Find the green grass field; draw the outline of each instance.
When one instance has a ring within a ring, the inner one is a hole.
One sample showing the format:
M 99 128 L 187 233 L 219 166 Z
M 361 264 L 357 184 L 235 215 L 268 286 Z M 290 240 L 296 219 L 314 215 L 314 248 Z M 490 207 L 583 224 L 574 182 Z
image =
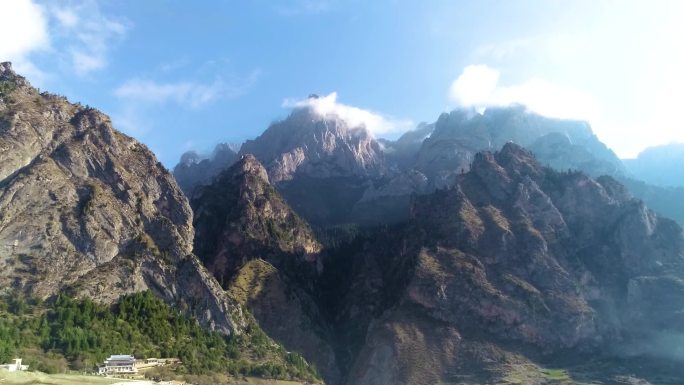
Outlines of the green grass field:
M 72 374 L 47 374 L 36 372 L 14 372 L 0 371 L 0 385 L 10 384 L 13 385 L 99 385 L 108 385 L 129 383 L 134 384 L 152 384 L 151 382 L 139 381 L 128 381 L 120 379 L 92 376 Z
M 130 380 L 73 374 L 47 374 L 36 372 L 14 372 L 0 371 L 0 385 L 125 385 L 129 384 L 134 385 L 155 385 L 155 382 L 140 380 Z M 268 380 L 256 378 L 245 378 L 243 379 L 228 379 L 227 385 L 303 385 L 300 382 Z

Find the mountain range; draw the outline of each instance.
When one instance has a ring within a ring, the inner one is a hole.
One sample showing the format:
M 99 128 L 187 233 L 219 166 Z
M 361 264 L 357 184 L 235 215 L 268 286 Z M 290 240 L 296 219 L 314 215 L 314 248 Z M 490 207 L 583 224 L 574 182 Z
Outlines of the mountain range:
M 443 114 L 432 124 L 423 123 L 395 140 L 375 139 L 362 127 L 348 127 L 344 120 L 334 115 L 321 116 L 309 107 L 295 109 L 289 117 L 273 124 L 260 136 L 243 144 L 239 151 L 217 147 L 214 157 L 200 160 L 194 152 L 186 153 L 173 171 L 188 196 L 199 185 L 209 183 L 213 177 L 233 163 L 239 155 L 252 154 L 265 165 L 271 179 L 293 208 L 309 222 L 317 226 L 352 224 L 372 225 L 407 221 L 410 195 L 424 194 L 453 185 L 455 178 L 469 169 L 476 152 L 498 150 L 508 142 L 514 142 L 529 149 L 541 163 L 557 170 L 579 170 L 595 177 L 606 175 L 612 176 L 628 187 L 630 193 L 663 215 L 684 223 L 684 204 L 678 197 L 684 192 L 675 171 L 682 162 L 675 145 L 647 150 L 645 154 L 659 154 L 666 150 L 669 155 L 644 155 L 638 160 L 622 160 L 595 136 L 587 122 L 549 118 L 528 111 L 524 106 L 515 105 L 508 107 L 492 107 L 481 113 L 471 109 L 459 109 Z M 663 162 L 670 164 L 657 172 L 653 171 Z M 669 176 L 659 181 L 652 178 L 665 173 Z M 649 167 L 644 159 L 654 159 Z
M 677 384 L 683 374 L 677 342 L 684 331 L 684 232 L 677 222 L 649 209 L 649 201 L 673 190 L 637 181 L 635 172 L 595 137 L 587 123 L 546 118 L 518 106 L 476 112 L 460 108 L 393 141 L 376 139 L 363 127 L 353 127 L 341 117 L 299 108 L 238 149 L 220 144 L 209 159 L 188 152 L 170 174 L 144 145 L 114 129 L 107 115 L 35 89 L 4 62 L 0 67 L 0 279 L 3 294 L 54 302 L 60 293 L 113 306 L 122 295 L 147 291 L 206 328 L 240 340 L 239 354 L 266 369 L 251 374 L 338 385 L 535 384 Z M 298 369 L 284 378 L 278 364 Z

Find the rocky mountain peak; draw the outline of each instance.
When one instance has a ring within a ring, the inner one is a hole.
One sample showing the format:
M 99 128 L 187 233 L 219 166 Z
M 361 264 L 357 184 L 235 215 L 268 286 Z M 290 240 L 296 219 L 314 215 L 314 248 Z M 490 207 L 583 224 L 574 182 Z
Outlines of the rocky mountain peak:
M 213 153 L 209 156 L 202 156 L 194 151 L 188 151 L 182 155 L 179 163 L 174 167 L 173 174 L 184 193 L 190 197 L 197 186 L 209 184 L 215 176 L 232 165 L 238 158 L 238 156 L 232 144 L 220 143 L 214 147 Z
M 320 115 L 311 108 L 297 108 L 284 120 L 274 123 L 261 135 L 255 139 L 247 141 L 241 148 L 240 154 L 251 153 L 265 165 L 271 181 L 275 183 L 291 180 L 297 175 L 301 175 L 315 178 L 361 176 L 381 176 L 386 170 L 381 146 L 364 127 L 350 127 L 346 121 L 334 114 Z
M 241 157 L 239 161 L 223 172 L 209 185 L 198 188 L 191 202 L 195 214 L 194 225 L 196 230 L 195 251 L 223 285 L 227 284 L 227 280 L 247 261 L 259 258 L 269 261 L 274 264 L 295 262 L 305 264 L 313 263 L 312 267 L 316 268 L 317 256 L 322 246 L 317 242 L 309 226 L 292 211 L 285 201 L 270 183 L 266 170 L 253 155 L 246 154 Z
M 257 160 L 255 156 L 251 154 L 246 154 L 241 156 L 239 161 L 235 164 L 237 165 L 231 169 L 241 174 L 247 174 L 252 175 L 260 179 L 264 183 L 270 184 L 268 174 L 266 170 L 261 163 Z
M 582 169 L 596 176 L 607 173 L 618 175 L 624 172 L 624 168 L 615 154 L 596 138 L 588 124 L 582 121 L 548 118 L 529 111 L 524 106 L 490 107 L 482 113 L 468 109 L 458 109 L 440 116 L 430 137 L 426 139 L 417 154 L 416 168 L 428 176 L 441 177 L 455 170 L 468 169 L 476 152 L 496 150 L 511 141 L 528 148 L 545 164 L 559 169 Z
M 528 150 L 523 147 L 512 142 L 508 142 L 504 146 L 496 155 L 497 162 L 509 171 L 519 175 L 523 174 L 533 176 L 539 175 L 541 166 L 534 155 Z

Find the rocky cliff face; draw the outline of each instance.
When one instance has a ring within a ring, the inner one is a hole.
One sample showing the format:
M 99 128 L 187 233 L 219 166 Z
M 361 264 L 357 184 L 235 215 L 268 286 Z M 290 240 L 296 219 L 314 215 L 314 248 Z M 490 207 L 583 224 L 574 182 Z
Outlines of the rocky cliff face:
M 469 169 L 475 154 L 480 151 L 497 150 L 510 141 L 532 149 L 542 163 L 561 169 L 579 169 L 596 176 L 606 174 L 615 175 L 624 171 L 621 163 L 614 153 L 599 141 L 585 122 L 547 118 L 527 111 L 521 105 L 512 107 L 489 108 L 482 114 L 467 110 L 455 110 L 448 114 L 442 114 L 435 124 L 434 132 L 424 143 L 417 156 L 416 168 L 427 175 L 437 178 L 446 178 L 453 173 Z
M 299 352 L 315 364 L 330 384 L 338 383 L 340 375 L 332 349 L 327 341 L 328 331 L 311 296 L 315 282 L 323 267 L 320 253 L 322 246 L 315 238 L 308 224 L 295 214 L 271 184 L 266 169 L 251 155 L 245 155 L 232 166 L 223 172 L 209 185 L 197 188 L 191 203 L 195 213 L 194 224 L 196 229 L 195 250 L 203 262 L 229 293 L 250 310 L 264 330 L 290 350 Z
M 508 143 L 499 153 L 484 153 L 474 156 L 471 171 L 459 177 L 454 187 L 416 198 L 412 208 L 412 220 L 394 254 L 413 260 L 398 301 L 370 323 L 366 337 L 349 375 L 349 384 L 431 384 L 441 382 L 472 382 L 501 380 L 509 365 L 530 360 L 543 362 L 556 353 L 572 351 L 577 358 L 586 353 L 608 352 L 623 341 L 656 332 L 679 333 L 680 315 L 675 309 L 684 305 L 678 284 L 684 277 L 684 232 L 674 222 L 656 215 L 639 202 L 631 200 L 623 187 L 609 177 L 594 180 L 581 173 L 561 173 L 542 167 L 528 151 Z
M 387 172 L 386 162 L 380 145 L 368 132 L 364 127 L 352 127 L 344 120 L 335 115 L 322 116 L 309 108 L 298 108 L 293 111 L 287 119 L 273 124 L 261 135 L 254 140 L 247 141 L 241 148 L 240 154 L 252 154 L 264 164 L 270 179 L 296 211 L 310 222 L 317 225 L 325 225 L 350 222 L 354 219 L 349 217 L 349 210 L 361 197 L 368 186 L 368 181 L 383 177 Z
M 594 179 L 580 172 L 558 172 L 540 165 L 531 153 L 514 144 L 507 144 L 499 153 L 483 152 L 475 155 L 470 171 L 457 176 L 453 187 L 413 198 L 409 223 L 346 234 L 343 229 L 329 231 L 314 274 L 302 273 L 303 254 L 298 258 L 277 242 L 279 232 L 263 233 L 268 243 L 232 224 L 244 214 L 229 215 L 208 227 L 221 229 L 217 244 L 235 239 L 231 251 L 241 264 L 224 285 L 255 314 L 266 330 L 287 347 L 300 351 L 317 363 L 329 383 L 372 384 L 498 383 L 524 378 L 523 383 L 550 383 L 538 364 L 561 368 L 569 364 L 557 356 L 572 355 L 574 365 L 591 363 L 597 355 L 610 362 L 598 371 L 577 377 L 577 381 L 619 383 L 616 379 L 629 379 L 614 354 L 628 346 L 646 346 L 657 336 L 679 334 L 684 296 L 680 283 L 684 280 L 684 235 L 680 226 L 651 212 L 641 202 L 632 200 L 624 187 L 608 176 Z M 252 158 L 245 158 L 215 182 L 242 187 L 211 201 L 242 202 L 247 206 L 266 207 L 282 205 L 257 203 L 275 201 L 267 192 L 266 171 Z M 266 221 L 291 215 L 288 210 L 277 216 L 278 209 L 264 211 L 254 207 Z M 247 245 L 250 241 L 268 245 L 265 252 Z M 203 213 L 222 212 L 203 205 Z M 205 201 L 213 195 L 199 195 L 199 201 Z M 638 374 L 649 380 L 654 372 Z M 295 221 L 283 226 L 299 228 Z M 642 356 L 645 363 L 654 356 Z
M 247 141 L 241 148 L 240 154 L 252 154 L 264 164 L 273 183 L 291 180 L 299 175 L 317 178 L 344 177 L 377 177 L 385 172 L 384 158 L 380 146 L 364 127 L 350 127 L 346 121 L 334 116 L 321 116 L 309 108 L 301 108 L 293 111 L 287 119 L 273 124 L 261 135 L 254 140 Z
M 0 270 L 0 286 L 5 291 L 21 292 L 44 299 L 64 289 L 105 302 L 116 300 L 121 294 L 150 289 L 167 301 L 193 312 L 205 325 L 227 333 L 240 332 L 241 309 L 226 297 L 217 283 L 192 254 L 193 234 L 191 209 L 173 178 L 145 146 L 113 129 L 108 117 L 91 108 L 72 104 L 62 97 L 38 92 L 22 77 L 13 72 L 8 62 L 0 65 Z
M 195 213 L 194 224 L 196 229 L 195 250 L 197 254 L 217 277 L 233 275 L 237 269 L 249 259 L 261 258 L 277 264 L 291 262 L 283 259 L 286 255 L 296 263 L 310 264 L 312 269 L 316 271 L 321 246 L 315 239 L 308 225 L 293 212 L 270 183 L 266 170 L 252 155 L 245 155 L 235 164 L 217 177 L 211 185 L 200 187 L 193 198 L 192 205 Z
M 400 170 L 404 170 L 411 169 L 415 163 L 417 154 L 421 147 L 424 140 L 430 137 L 434 130 L 435 124 L 420 123 L 416 128 L 405 133 L 396 140 L 379 139 L 378 141 L 382 144 L 382 148 L 390 168 L 394 168 Z
M 179 163 L 174 167 L 173 174 L 176 180 L 186 196 L 191 197 L 193 192 L 196 187 L 209 184 L 215 176 L 233 164 L 238 158 L 237 152 L 234 150 L 234 146 L 224 143 L 216 146 L 211 156 L 207 158 L 203 158 L 197 153 L 193 151 L 186 152 L 182 155 Z

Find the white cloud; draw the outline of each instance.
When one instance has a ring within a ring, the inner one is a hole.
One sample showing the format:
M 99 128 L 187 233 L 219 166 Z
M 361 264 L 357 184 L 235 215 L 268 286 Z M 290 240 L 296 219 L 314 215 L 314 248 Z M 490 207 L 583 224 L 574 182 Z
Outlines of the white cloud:
M 479 58 L 491 58 L 499 61 L 511 58 L 522 53 L 523 52 L 529 50 L 533 51 L 540 46 L 547 44 L 546 40 L 536 37 L 529 37 L 527 38 L 520 38 L 509 40 L 499 43 L 491 43 L 482 45 L 476 48 L 474 52 L 474 57 Z
M 0 14 L 0 60 L 19 60 L 24 59 L 26 55 L 35 50 L 46 49 L 49 45 L 49 41 L 47 23 L 44 10 L 40 5 L 35 4 L 30 0 L 12 0 L 14 1 L 3 2 Z
M 73 9 L 54 9 L 53 14 L 54 16 L 60 24 L 62 26 L 66 28 L 73 28 L 77 26 L 79 21 L 79 17 L 74 11 Z
M 297 0 L 293 1 L 287 1 L 287 4 L 276 4 L 273 8 L 280 14 L 286 16 L 309 15 L 322 13 L 331 10 L 334 4 L 334 0 Z
M 474 106 L 479 107 L 491 104 L 491 99 L 496 90 L 500 75 L 498 71 L 492 69 L 485 65 L 470 65 L 464 69 L 462 73 L 452 84 L 450 88 L 450 95 L 453 101 L 462 106 Z
M 160 82 L 152 80 L 136 78 L 126 81 L 114 91 L 115 96 L 127 102 L 137 103 L 141 102 L 157 104 L 174 103 L 181 106 L 199 107 L 219 99 L 233 99 L 243 94 L 255 84 L 261 73 L 257 68 L 244 78 L 228 82 L 224 81 L 222 77 L 216 77 L 214 81 L 205 83 L 196 81 Z
M 126 81 L 114 90 L 113 94 L 118 100 L 117 106 L 110 114 L 115 127 L 139 139 L 151 138 L 160 127 L 153 117 L 170 109 L 169 105 L 176 106 L 184 109 L 183 114 L 202 111 L 186 111 L 200 108 L 213 102 L 235 98 L 247 92 L 256 82 L 261 74 L 260 70 L 254 69 L 247 76 L 240 78 L 231 74 L 214 75 L 214 81 L 183 80 L 179 81 L 160 81 L 147 78 L 134 78 Z M 163 75 L 169 77 L 174 76 L 167 73 Z M 224 76 L 229 80 L 224 80 Z
M 83 76 L 107 67 L 109 52 L 113 44 L 124 37 L 128 28 L 122 21 L 116 20 L 104 14 L 96 1 L 84 0 L 73 5 L 65 6 L 52 5 L 49 9 L 49 13 L 53 21 L 52 30 L 57 45 L 62 46 L 61 50 L 66 54 L 66 59 L 74 72 L 78 75 Z
M 283 107 L 290 108 L 309 108 L 321 117 L 335 116 L 343 120 L 352 128 L 365 127 L 373 136 L 402 132 L 413 127 L 414 123 L 409 120 L 400 120 L 371 111 L 352 106 L 347 105 L 337 102 L 337 93 L 333 92 L 327 96 L 317 97 L 312 97 L 301 100 L 286 99 L 283 103 Z
M 150 80 L 137 79 L 133 79 L 126 82 L 115 90 L 115 94 L 118 98 L 161 104 L 171 102 L 181 105 L 188 105 L 192 107 L 198 107 L 214 100 L 221 94 L 223 87 L 223 81 L 217 80 L 212 83 L 206 84 L 188 81 L 171 83 L 161 83 Z
M 522 104 L 533 111 L 546 116 L 558 118 L 572 119 L 583 119 L 591 122 L 599 119 L 599 102 L 595 97 L 569 87 L 565 87 L 539 78 L 532 78 L 520 84 L 505 86 L 499 84 L 500 72 L 485 65 L 470 65 L 464 69 L 460 76 L 452 84 L 449 91 L 450 99 L 460 106 L 481 109 L 491 106 L 505 106 L 513 104 Z
M 44 8 L 30 0 L 15 0 L 3 2 L 0 14 L 0 61 L 13 61 L 15 70 L 39 82 L 46 77 L 41 71 L 29 60 L 29 56 L 32 52 L 48 50 L 50 43 L 48 28 L 48 21 Z

